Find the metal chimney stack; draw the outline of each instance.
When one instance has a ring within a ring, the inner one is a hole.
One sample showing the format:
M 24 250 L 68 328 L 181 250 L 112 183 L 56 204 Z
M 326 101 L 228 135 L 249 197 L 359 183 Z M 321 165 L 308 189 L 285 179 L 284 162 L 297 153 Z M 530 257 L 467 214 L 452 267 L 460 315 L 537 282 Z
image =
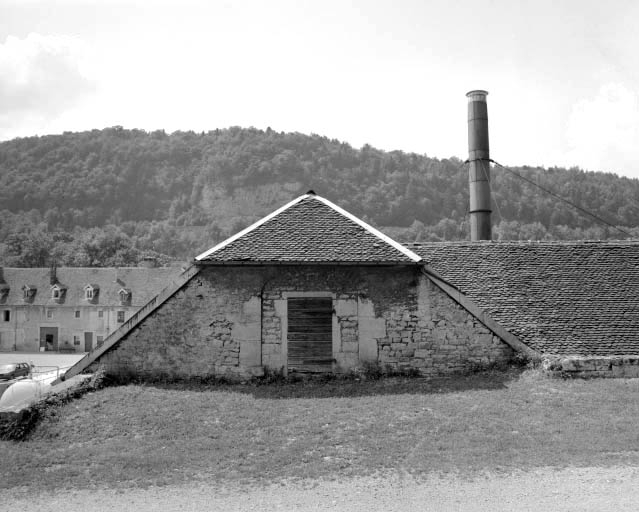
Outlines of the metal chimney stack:
M 489 144 L 487 105 L 486 101 L 487 91 L 479 90 L 474 90 L 467 93 L 468 103 L 468 131 L 469 165 L 470 211 L 470 227 L 471 241 L 486 240 L 491 240 L 491 208 Z

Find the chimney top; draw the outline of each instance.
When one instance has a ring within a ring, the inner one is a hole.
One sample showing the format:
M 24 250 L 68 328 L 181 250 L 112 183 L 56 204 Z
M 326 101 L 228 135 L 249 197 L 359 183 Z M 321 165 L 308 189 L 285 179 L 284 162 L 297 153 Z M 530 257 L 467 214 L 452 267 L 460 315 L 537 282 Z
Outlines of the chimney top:
M 472 90 L 465 94 L 467 95 L 468 101 L 485 101 L 487 94 L 488 96 L 488 91 L 482 90 Z

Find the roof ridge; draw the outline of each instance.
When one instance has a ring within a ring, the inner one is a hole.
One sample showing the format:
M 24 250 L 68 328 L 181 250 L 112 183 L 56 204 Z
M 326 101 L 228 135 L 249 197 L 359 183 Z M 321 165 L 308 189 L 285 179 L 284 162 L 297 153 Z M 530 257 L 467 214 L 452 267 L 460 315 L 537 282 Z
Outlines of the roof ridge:
M 480 240 L 476 241 L 464 240 L 442 241 L 407 242 L 402 245 L 409 247 L 420 247 L 436 245 L 446 246 L 463 245 L 473 246 L 484 245 L 482 246 L 491 245 L 495 246 L 502 245 L 521 245 L 538 246 L 542 245 L 551 246 L 558 246 L 563 245 L 567 246 L 586 245 L 608 245 L 612 246 L 619 245 L 639 245 L 639 239 L 613 240 L 592 240 L 585 239 L 581 240 Z

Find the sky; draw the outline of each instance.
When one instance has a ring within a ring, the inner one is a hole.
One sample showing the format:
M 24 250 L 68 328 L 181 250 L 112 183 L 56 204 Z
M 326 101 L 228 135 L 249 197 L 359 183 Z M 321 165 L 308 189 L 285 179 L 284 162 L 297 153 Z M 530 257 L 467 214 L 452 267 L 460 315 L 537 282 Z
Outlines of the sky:
M 487 89 L 491 157 L 504 165 L 574 166 L 639 178 L 639 29 L 639 3 L 635 0 L 436 1 L 422 0 L 307 0 L 217 1 L 0 0 L 0 140 L 121 125 L 127 128 L 204 131 L 233 126 L 318 134 L 345 141 L 358 148 L 366 143 L 384 150 L 401 150 L 441 158 L 467 158 L 466 92 L 473 89 Z

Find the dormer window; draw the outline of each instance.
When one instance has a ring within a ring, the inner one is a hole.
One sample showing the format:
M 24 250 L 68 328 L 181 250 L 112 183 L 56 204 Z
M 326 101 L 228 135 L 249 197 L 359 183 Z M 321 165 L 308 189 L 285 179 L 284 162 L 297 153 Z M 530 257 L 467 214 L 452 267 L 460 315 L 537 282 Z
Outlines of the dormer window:
M 63 301 L 66 293 L 66 287 L 57 283 L 51 287 L 51 297 L 55 302 L 59 302 Z
M 99 286 L 95 284 L 88 284 L 88 285 L 84 287 L 85 299 L 86 300 L 90 302 L 93 302 L 97 300 L 99 292 Z
M 120 299 L 121 304 L 127 304 L 131 302 L 132 293 L 130 289 L 126 288 L 121 288 L 118 293 L 120 298 Z
M 22 287 L 23 295 L 23 300 L 26 301 L 32 301 L 35 296 L 37 289 L 34 285 L 25 285 Z

